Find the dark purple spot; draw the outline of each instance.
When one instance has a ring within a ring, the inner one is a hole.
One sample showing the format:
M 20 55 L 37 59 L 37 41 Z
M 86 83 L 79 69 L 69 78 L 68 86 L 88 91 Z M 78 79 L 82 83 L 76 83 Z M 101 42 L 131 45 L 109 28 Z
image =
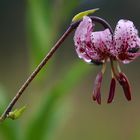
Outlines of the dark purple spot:
M 79 48 L 79 52 L 82 53 L 86 52 L 85 51 L 85 49 L 83 48 Z

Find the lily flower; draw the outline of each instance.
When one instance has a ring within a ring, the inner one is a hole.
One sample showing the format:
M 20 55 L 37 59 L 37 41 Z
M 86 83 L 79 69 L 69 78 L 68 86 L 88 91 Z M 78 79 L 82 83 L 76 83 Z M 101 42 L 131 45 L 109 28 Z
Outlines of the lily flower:
M 111 103 L 113 101 L 114 97 L 116 84 L 116 79 L 122 87 L 126 98 L 128 101 L 131 100 L 131 90 L 129 81 L 125 74 L 121 72 L 118 61 L 119 62 L 121 62 L 125 64 L 129 63 L 138 57 L 140 54 L 138 51 L 140 47 L 140 39 L 138 35 L 138 32 L 134 25 L 132 21 L 128 20 L 124 20 L 122 19 L 118 22 L 114 32 L 113 34 L 108 28 L 102 31 L 94 31 L 95 25 L 90 17 L 86 16 L 84 16 L 82 21 L 80 23 L 75 32 L 74 41 L 76 49 L 77 55 L 78 53 L 79 58 L 83 59 L 85 62 L 97 64 L 103 64 L 102 70 L 98 73 L 94 83 L 93 98 L 93 100 L 97 101 L 99 105 L 100 103 L 101 105 L 101 97 L 100 88 L 101 90 L 102 77 L 105 71 L 106 66 L 105 66 L 107 62 L 111 62 L 111 73 L 112 77 L 110 85 L 110 89 L 107 103 Z M 114 62 L 117 62 L 117 67 L 114 66 Z

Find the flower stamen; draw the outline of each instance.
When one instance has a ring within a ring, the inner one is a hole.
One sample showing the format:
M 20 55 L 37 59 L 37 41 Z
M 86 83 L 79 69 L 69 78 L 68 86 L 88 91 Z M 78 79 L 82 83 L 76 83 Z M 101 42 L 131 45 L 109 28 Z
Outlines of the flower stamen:
M 114 77 L 111 79 L 110 88 L 109 94 L 108 98 L 107 103 L 111 103 L 112 102 L 114 98 L 116 85 L 116 81 Z
M 121 73 L 121 69 L 118 61 L 116 61 L 117 65 L 117 69 L 119 73 Z
M 121 72 L 121 74 L 120 72 L 117 78 L 118 81 L 122 87 L 126 98 L 129 102 L 131 99 L 131 90 L 130 83 L 128 79 L 125 74 Z
M 96 77 L 96 78 L 94 82 L 94 86 L 92 99 L 95 101 L 97 101 L 98 104 L 101 104 L 101 92 L 100 92 L 102 80 L 103 75 L 102 72 L 99 72 Z
M 95 102 L 96 100 L 98 104 L 101 104 L 101 85 L 103 77 L 104 72 L 105 74 L 106 66 L 106 62 L 104 63 L 103 64 L 101 72 L 98 73 L 94 82 L 93 96 L 92 97 Z
M 114 64 L 114 62 L 111 58 L 110 60 L 111 66 L 111 70 L 113 74 L 113 77 L 117 78 L 117 74 L 118 75 L 115 69 Z
M 103 63 L 102 70 L 101 69 L 102 74 L 104 74 L 106 69 L 106 63 L 107 62 Z

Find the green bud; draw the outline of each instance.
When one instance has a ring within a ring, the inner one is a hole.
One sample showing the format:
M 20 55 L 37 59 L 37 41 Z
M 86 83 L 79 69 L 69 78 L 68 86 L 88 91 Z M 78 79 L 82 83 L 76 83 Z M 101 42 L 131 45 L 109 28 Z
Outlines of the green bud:
M 9 118 L 13 120 L 18 119 L 22 114 L 25 110 L 26 108 L 26 106 L 21 107 L 23 108 L 16 109 L 13 111 L 9 112 L 8 116 L 6 117 Z
M 83 17 L 93 13 L 97 11 L 98 10 L 100 9 L 98 8 L 94 8 L 96 9 L 93 9 L 82 12 L 79 13 L 73 17 L 72 22 L 75 22 L 82 19 Z

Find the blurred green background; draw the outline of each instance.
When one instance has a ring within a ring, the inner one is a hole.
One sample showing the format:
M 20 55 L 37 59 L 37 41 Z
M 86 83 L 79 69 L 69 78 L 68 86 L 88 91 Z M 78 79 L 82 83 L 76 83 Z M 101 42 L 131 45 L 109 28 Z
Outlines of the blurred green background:
M 140 73 L 140 58 L 128 65 L 122 66 L 123 71 L 127 74 L 132 85 L 133 97 L 132 102 L 127 102 L 124 97 L 122 89 L 118 86 L 116 92 L 115 101 L 109 105 L 106 104 L 106 99 L 108 95 L 110 76 L 110 68 L 107 69 L 102 86 L 102 105 L 100 106 L 91 100 L 91 95 L 93 88 L 93 84 L 96 74 L 102 68 L 87 64 L 78 58 L 74 50 L 73 35 L 72 33 L 67 39 L 46 66 L 39 74 L 25 92 L 21 99 L 17 103 L 16 108 L 27 104 L 27 109 L 20 119 L 13 121 L 7 119 L 4 123 L 0 124 L 0 140 L 140 140 L 140 94 Z M 140 0 L 76 0 L 19 0 L 1 0 L 0 3 L 0 112 L 2 112 L 16 92 L 29 75 L 46 54 L 68 27 L 73 16 L 79 12 L 85 10 L 99 7 L 101 9 L 94 14 L 105 19 L 115 28 L 117 21 L 121 18 L 129 19 L 133 21 L 138 29 L 140 30 L 140 13 L 139 15 L 140 4 Z

